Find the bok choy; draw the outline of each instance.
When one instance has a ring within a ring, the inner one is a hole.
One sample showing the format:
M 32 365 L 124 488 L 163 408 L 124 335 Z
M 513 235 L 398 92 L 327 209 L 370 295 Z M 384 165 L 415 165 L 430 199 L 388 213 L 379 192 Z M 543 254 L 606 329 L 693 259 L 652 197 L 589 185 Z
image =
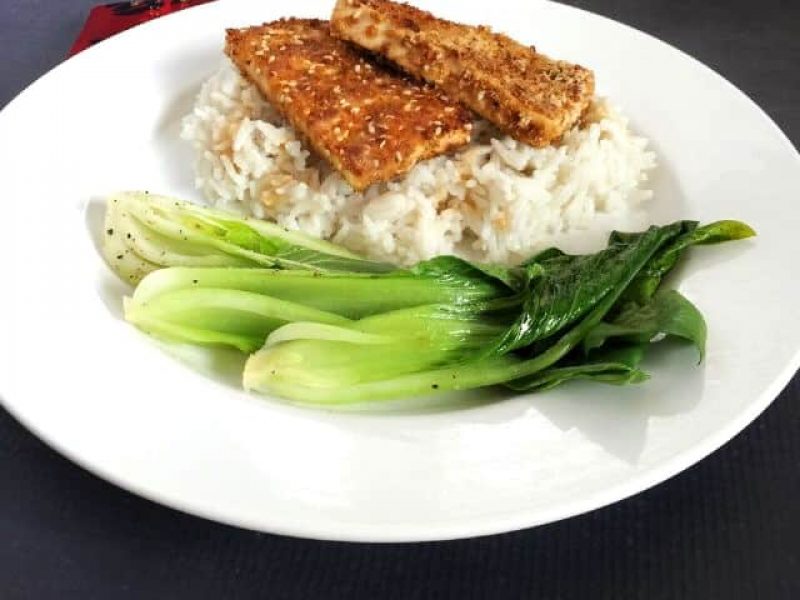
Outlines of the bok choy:
M 261 347 L 270 332 L 287 323 L 301 321 L 332 325 L 400 309 L 430 304 L 459 307 L 509 295 L 512 291 L 499 281 L 444 272 L 438 267 L 416 272 L 400 271 L 385 274 L 337 273 L 322 274 L 308 270 L 280 270 L 245 268 L 195 268 L 177 267 L 158 270 L 145 277 L 125 306 L 126 319 L 148 332 L 173 341 L 232 346 L 244 352 L 251 352 Z M 453 258 L 451 263 L 457 266 L 463 263 Z
M 399 332 L 375 322 L 369 333 L 382 337 L 371 344 L 346 336 L 321 336 L 318 328 L 291 325 L 292 336 L 280 329 L 270 336 L 265 347 L 250 358 L 245 368 L 244 387 L 310 404 L 341 405 L 498 385 L 521 391 L 538 391 L 579 379 L 616 384 L 639 383 L 648 378 L 638 365 L 651 342 L 670 336 L 690 340 L 703 355 L 707 330 L 700 311 L 676 291 L 659 291 L 663 276 L 689 246 L 711 228 L 720 233 L 714 241 L 740 239 L 754 234 L 751 229 L 737 222 L 720 222 L 699 230 L 696 223 L 681 222 L 663 227 L 652 227 L 642 234 L 613 236 L 607 249 L 594 255 L 572 256 L 556 251 L 546 251 L 522 265 L 524 285 L 514 296 L 499 301 L 503 309 L 472 312 L 467 320 L 453 312 L 453 324 L 446 336 L 426 335 L 436 323 L 436 334 L 442 314 L 428 308 L 431 316 L 421 314 Z M 396 356 L 419 356 L 411 368 L 392 368 Z M 362 322 L 333 327 L 338 331 L 357 331 Z M 457 331 L 460 353 L 448 346 Z M 644 281 L 648 282 L 633 295 L 627 293 Z M 371 354 L 370 362 L 361 359 L 364 352 Z
M 136 284 L 147 274 L 160 268 L 177 266 L 216 267 L 251 267 L 310 270 L 324 272 L 382 273 L 397 270 L 392 265 L 366 260 L 336 245 L 285 229 L 275 224 L 256 219 L 235 217 L 231 214 L 165 197 L 142 192 L 119 193 L 108 199 L 105 225 L 104 256 L 108 264 L 123 280 Z
M 104 255 L 121 278 L 139 285 L 125 303 L 125 318 L 144 331 L 165 339 L 197 344 L 231 346 L 249 354 L 243 378 L 245 388 L 310 404 L 341 405 L 497 385 L 518 391 L 542 391 L 576 379 L 621 385 L 646 381 L 640 362 L 652 343 L 669 336 L 694 344 L 702 360 L 707 334 L 702 313 L 677 291 L 664 289 L 663 282 L 690 247 L 741 239 L 755 235 L 751 227 L 736 221 L 721 221 L 701 227 L 694 221 L 682 221 L 636 233 L 612 233 L 606 248 L 594 254 L 570 255 L 555 249 L 546 250 L 513 268 L 475 264 L 455 257 L 441 256 L 406 269 L 367 260 L 337 246 L 254 219 L 245 219 L 153 195 L 123 194 L 110 199 Z

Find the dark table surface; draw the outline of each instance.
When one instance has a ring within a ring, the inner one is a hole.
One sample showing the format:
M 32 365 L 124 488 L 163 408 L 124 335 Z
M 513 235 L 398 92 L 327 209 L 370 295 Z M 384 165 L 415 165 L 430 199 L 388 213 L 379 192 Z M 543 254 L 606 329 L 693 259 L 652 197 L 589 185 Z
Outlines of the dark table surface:
M 242 531 L 177 513 L 121 491 L 76 467 L 34 438 L 0 408 L 0 598 L 563 598 L 800 599 L 800 376 L 795 379 L 773 404 L 750 428 L 703 462 L 654 489 L 594 513 L 536 529 L 476 540 L 412 545 L 360 545 L 306 541 Z M 653 0 L 571 0 L 573 4 L 628 23 L 664 39 L 709 64 L 754 98 L 780 125 L 797 146 L 800 141 L 800 3 L 796 0 L 699 1 Z M 27 84 L 63 59 L 93 0 L 2 0 L 0 7 L 0 106 L 4 105 Z

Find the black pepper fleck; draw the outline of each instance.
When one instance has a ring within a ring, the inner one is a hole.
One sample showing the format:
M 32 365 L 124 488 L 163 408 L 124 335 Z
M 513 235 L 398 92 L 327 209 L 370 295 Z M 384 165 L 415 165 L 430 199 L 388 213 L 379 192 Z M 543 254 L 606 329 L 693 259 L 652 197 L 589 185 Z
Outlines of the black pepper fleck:
M 114 232 L 114 230 L 115 229 L 111 228 L 106 231 L 107 235 L 112 236 L 113 236 Z

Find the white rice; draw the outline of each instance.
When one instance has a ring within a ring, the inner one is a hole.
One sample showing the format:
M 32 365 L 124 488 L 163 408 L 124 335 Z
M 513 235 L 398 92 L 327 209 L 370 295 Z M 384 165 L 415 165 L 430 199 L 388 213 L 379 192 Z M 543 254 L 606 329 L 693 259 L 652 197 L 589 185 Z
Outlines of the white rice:
M 535 149 L 501 134 L 484 122 L 477 123 L 472 144 L 452 154 L 424 161 L 402 177 L 389 183 L 373 185 L 361 194 L 354 191 L 330 166 L 307 150 L 291 128 L 229 62 L 203 85 L 191 114 L 183 122 L 182 137 L 193 144 L 196 154 L 196 185 L 214 206 L 275 221 L 280 225 L 335 242 L 376 259 L 408 264 L 440 254 L 455 254 L 486 262 L 511 263 L 558 242 L 565 235 L 589 229 L 598 218 L 625 221 L 652 193 L 641 188 L 655 164 L 654 154 L 647 150 L 647 140 L 632 133 L 625 118 L 605 102 L 599 101 L 605 115 L 599 122 L 568 132 L 561 145 Z

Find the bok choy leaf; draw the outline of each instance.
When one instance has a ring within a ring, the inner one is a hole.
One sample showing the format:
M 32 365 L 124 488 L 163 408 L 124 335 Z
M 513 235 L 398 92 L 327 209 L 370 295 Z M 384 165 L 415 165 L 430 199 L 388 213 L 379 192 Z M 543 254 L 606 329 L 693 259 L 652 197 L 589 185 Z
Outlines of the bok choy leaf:
M 749 238 L 756 235 L 755 231 L 748 225 L 739 221 L 725 220 L 698 227 L 698 223 L 691 221 L 681 221 L 681 234 L 671 243 L 660 250 L 658 254 L 642 271 L 626 292 L 622 304 L 633 302 L 644 304 L 656 293 L 664 278 L 675 266 L 680 258 L 689 247 L 696 245 L 709 245 Z M 640 234 L 627 234 L 613 233 L 611 243 L 626 237 L 631 238 Z
M 548 390 L 570 381 L 583 380 L 616 385 L 622 385 L 640 383 L 647 380 L 649 376 L 638 367 L 645 353 L 645 345 L 632 345 L 607 351 L 595 353 L 589 358 L 550 368 L 528 377 L 507 382 L 505 386 L 516 391 L 538 392 Z
M 613 240 L 605 250 L 591 255 L 567 255 L 557 251 L 549 251 L 531 259 L 525 265 L 529 275 L 523 310 L 514 324 L 489 352 L 499 355 L 528 346 L 552 335 L 573 323 L 589 312 L 610 294 L 621 295 L 634 277 L 645 267 L 659 249 L 681 234 L 683 223 L 677 223 L 664 227 L 653 227 L 643 234 L 630 238 Z
M 587 352 L 604 345 L 610 338 L 632 343 L 646 344 L 665 336 L 679 337 L 693 343 L 697 349 L 701 361 L 704 355 L 707 332 L 705 320 L 699 310 L 676 290 L 660 292 L 649 302 L 641 306 L 637 304 L 629 304 L 610 322 L 603 322 L 589 332 L 583 341 L 583 347 Z

